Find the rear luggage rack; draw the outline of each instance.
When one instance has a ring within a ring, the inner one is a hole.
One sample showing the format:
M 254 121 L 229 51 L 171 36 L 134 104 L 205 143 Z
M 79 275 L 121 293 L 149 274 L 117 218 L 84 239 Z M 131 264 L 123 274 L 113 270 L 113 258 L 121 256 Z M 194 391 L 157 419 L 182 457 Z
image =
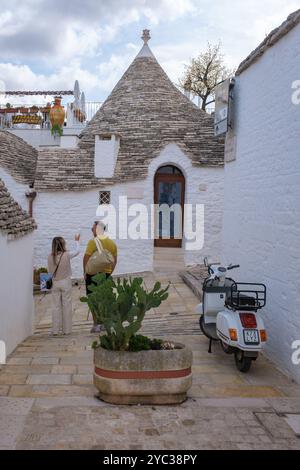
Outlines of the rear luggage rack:
M 238 283 L 234 282 L 231 287 L 226 299 L 226 306 L 234 310 L 256 311 L 262 308 L 266 305 L 266 287 L 264 284 L 244 283 Z

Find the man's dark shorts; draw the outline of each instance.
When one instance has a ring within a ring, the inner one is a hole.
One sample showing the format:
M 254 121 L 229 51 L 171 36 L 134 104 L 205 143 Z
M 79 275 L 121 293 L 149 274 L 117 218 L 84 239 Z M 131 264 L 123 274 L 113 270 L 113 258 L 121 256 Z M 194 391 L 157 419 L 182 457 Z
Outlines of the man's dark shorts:
M 92 284 L 96 285 L 95 281 L 94 283 L 92 279 L 95 276 L 93 275 L 86 274 L 85 285 L 86 283 L 86 295 L 90 294 L 92 292 L 88 289 L 88 285 L 89 286 Z M 104 274 L 106 275 L 106 279 L 110 277 L 111 275 L 108 273 Z

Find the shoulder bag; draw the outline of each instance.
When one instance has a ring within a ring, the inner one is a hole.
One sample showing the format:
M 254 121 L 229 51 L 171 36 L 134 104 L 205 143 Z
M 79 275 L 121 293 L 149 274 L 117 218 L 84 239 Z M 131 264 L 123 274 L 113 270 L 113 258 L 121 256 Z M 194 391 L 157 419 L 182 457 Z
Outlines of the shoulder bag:
M 46 281 L 46 286 L 47 290 L 51 290 L 53 286 L 53 280 L 59 267 L 62 257 L 64 253 L 62 253 L 60 257 L 59 261 L 51 278 Z
M 99 238 L 95 236 L 94 240 L 96 245 L 97 250 L 92 254 L 87 263 L 86 268 L 86 273 L 90 275 L 95 275 L 102 272 L 105 272 L 106 270 L 111 268 L 114 262 L 114 257 L 110 251 L 106 249 L 104 249 L 102 244 Z

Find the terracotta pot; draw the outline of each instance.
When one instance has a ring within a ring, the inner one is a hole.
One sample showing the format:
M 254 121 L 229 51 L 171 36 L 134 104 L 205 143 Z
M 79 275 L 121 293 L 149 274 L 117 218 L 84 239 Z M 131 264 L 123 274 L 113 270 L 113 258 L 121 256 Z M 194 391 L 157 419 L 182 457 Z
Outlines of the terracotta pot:
M 178 349 L 170 350 L 155 350 L 135 352 L 111 351 L 98 347 L 94 353 L 95 370 L 94 375 L 94 383 L 99 392 L 99 398 L 106 402 L 117 404 L 154 404 L 159 405 L 183 403 L 186 399 L 186 394 L 192 384 L 192 351 L 181 344 L 176 344 Z
M 39 271 L 35 271 L 34 269 L 33 276 L 33 281 L 35 285 L 39 285 L 40 283 L 40 275 Z
M 57 125 L 62 128 L 64 124 L 65 114 L 64 108 L 61 105 L 61 98 L 56 96 L 54 104 L 51 109 L 50 112 L 50 120 L 52 127 L 56 125 Z

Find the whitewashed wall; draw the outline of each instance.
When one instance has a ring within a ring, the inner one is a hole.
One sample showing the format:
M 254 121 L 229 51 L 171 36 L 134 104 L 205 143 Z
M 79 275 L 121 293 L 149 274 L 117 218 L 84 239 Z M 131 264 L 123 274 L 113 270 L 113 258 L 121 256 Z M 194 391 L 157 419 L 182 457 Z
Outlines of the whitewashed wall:
M 50 130 L 46 129 L 19 129 L 15 128 L 13 129 L 8 129 L 11 133 L 21 138 L 29 144 L 37 149 L 41 146 L 60 146 L 60 137 L 55 137 L 52 135 Z
M 114 135 L 111 136 L 110 140 L 103 140 L 98 134 L 95 137 L 94 166 L 95 170 L 95 177 L 109 178 L 113 177 L 118 153 L 120 144 L 120 139 Z
M 299 66 L 300 58 L 300 29 L 298 25 L 270 49 L 255 63 L 238 77 L 235 89 L 236 121 L 235 127 L 236 139 L 236 161 L 226 164 L 225 173 L 225 200 L 223 249 L 224 261 L 241 264 L 240 274 L 236 273 L 241 280 L 266 283 L 268 289 L 267 305 L 263 313 L 269 338 L 266 351 L 268 355 L 300 382 L 300 366 L 293 365 L 291 360 L 292 352 L 291 345 L 293 341 L 300 340 L 300 280 L 299 270 L 300 252 L 300 160 L 299 156 L 300 142 L 300 105 L 291 104 L 292 82 L 300 78 Z
M 1 167 L 0 168 L 0 177 L 4 182 L 6 187 L 10 193 L 13 198 L 20 204 L 23 209 L 28 211 L 28 201 L 25 195 L 25 193 L 29 190 L 29 186 L 15 181 L 15 179 L 5 170 Z
M 179 167 L 183 172 L 186 178 L 186 202 L 205 204 L 205 244 L 202 250 L 186 252 L 185 259 L 186 263 L 194 263 L 201 260 L 206 255 L 211 255 L 214 259 L 220 257 L 221 243 L 222 210 L 223 192 L 223 169 L 199 168 L 192 167 L 190 159 L 174 144 L 170 144 L 162 151 L 161 155 L 152 161 L 149 167 L 149 175 L 146 181 L 133 182 L 107 187 L 111 192 L 111 203 L 117 208 L 119 196 L 127 195 L 129 206 L 134 203 L 141 203 L 149 207 L 153 202 L 153 187 L 156 170 L 162 165 L 173 164 Z M 82 277 L 82 258 L 86 244 L 91 235 L 90 228 L 95 218 L 99 197 L 97 190 L 73 192 L 39 193 L 34 203 L 34 216 L 39 228 L 35 233 L 35 266 L 46 265 L 47 256 L 50 250 L 52 237 L 60 235 L 64 236 L 68 242 L 70 249 L 75 233 L 80 230 L 82 236 L 81 245 L 81 255 L 73 261 L 73 277 Z M 117 238 L 119 252 L 118 263 L 116 273 L 121 273 L 151 271 L 153 267 L 153 261 L 154 241 L 150 239 L 146 240 L 131 240 Z
M 34 216 L 39 228 L 35 232 L 35 266 L 46 266 L 47 261 L 47 257 L 51 249 L 51 241 L 54 236 L 63 236 L 67 241 L 69 249 L 72 249 L 74 236 L 79 231 L 81 235 L 81 243 L 80 241 L 81 252 L 79 256 L 72 260 L 73 277 L 82 277 L 82 259 L 87 242 L 92 236 L 91 228 L 96 217 L 96 211 L 98 206 L 99 194 L 97 190 L 88 191 L 47 193 L 39 193 L 34 204 Z M 117 240 L 119 251 L 119 257 L 117 273 L 121 273 L 138 271 L 141 272 L 152 268 L 152 257 L 150 260 L 144 240 L 135 242 L 124 240 Z M 112 189 L 112 201 L 113 205 L 117 199 L 117 191 Z M 138 188 L 137 182 L 129 187 Z M 124 187 L 122 194 L 126 191 Z
M 42 147 L 48 147 L 46 146 L 54 147 L 73 148 L 77 146 L 78 140 L 78 136 L 82 130 L 86 126 L 82 126 L 75 127 L 63 127 L 63 134 L 62 139 L 59 135 L 53 136 L 50 129 L 32 129 L 12 128 L 7 130 L 17 136 L 21 138 L 29 144 L 38 150 Z
M 5 341 L 6 345 L 6 353 L 9 354 L 14 350 L 16 346 L 33 332 L 33 328 L 34 310 L 32 285 L 33 261 L 33 234 L 29 234 L 19 239 L 8 241 L 6 236 L 0 235 L 0 305 L 0 340 Z

